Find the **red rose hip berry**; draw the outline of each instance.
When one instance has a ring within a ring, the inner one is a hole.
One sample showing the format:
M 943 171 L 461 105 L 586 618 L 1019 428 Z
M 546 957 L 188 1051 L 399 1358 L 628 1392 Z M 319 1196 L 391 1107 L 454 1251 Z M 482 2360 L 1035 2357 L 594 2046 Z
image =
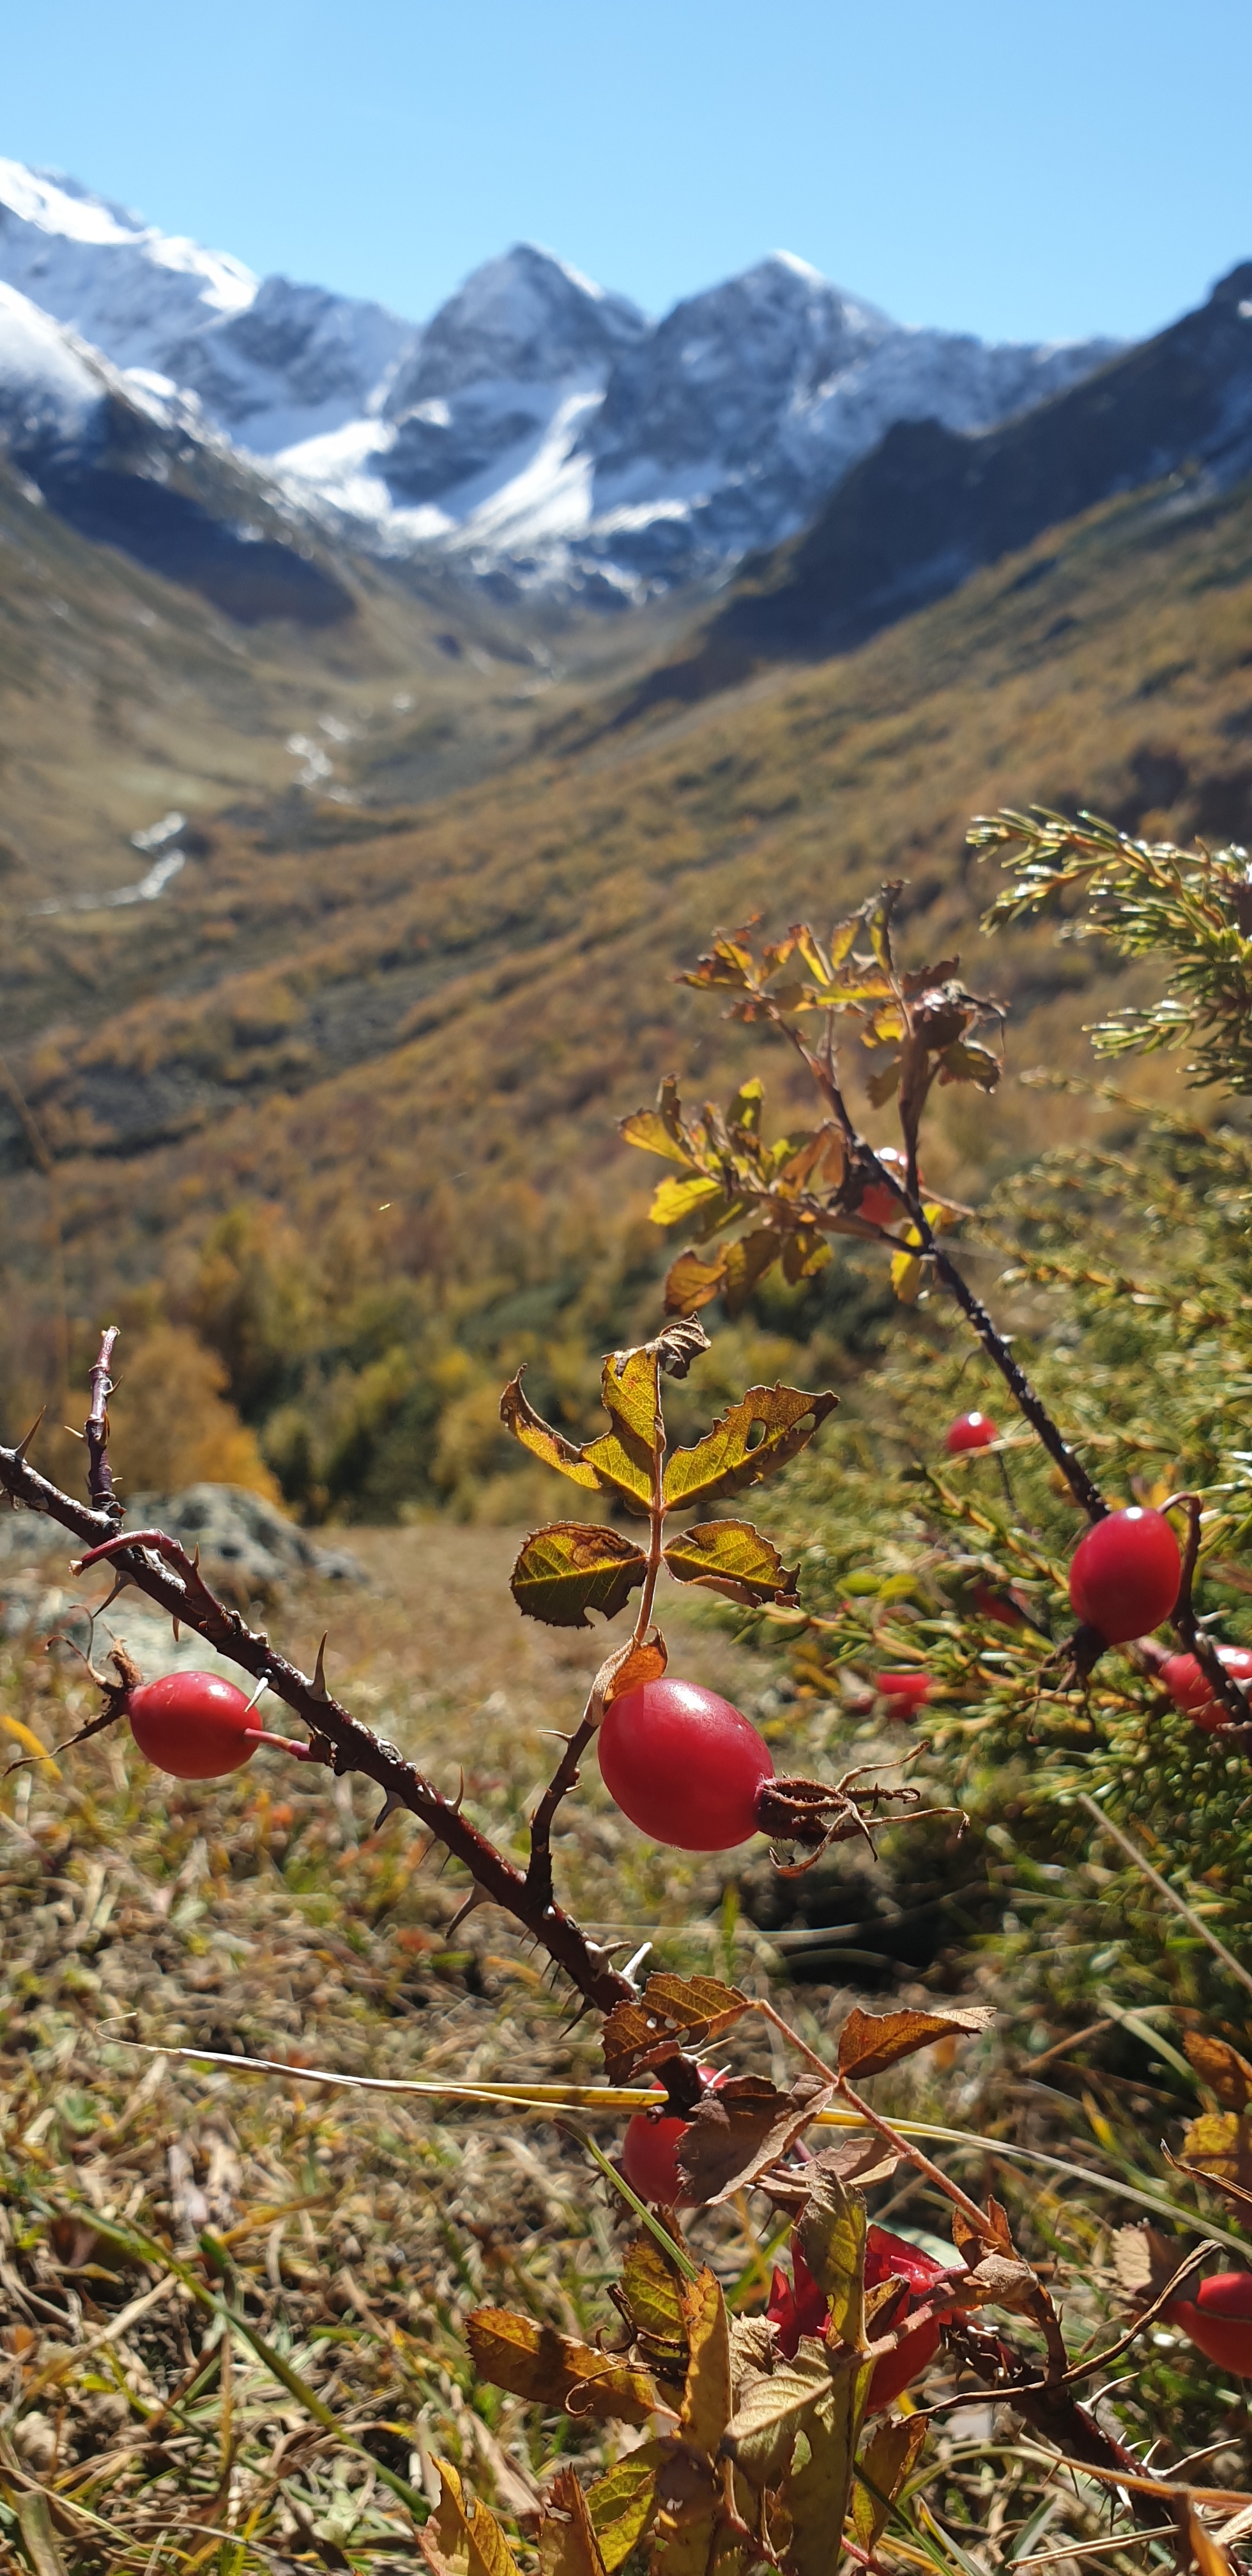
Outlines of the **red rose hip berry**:
M 691 2124 L 689 2119 L 662 2111 L 634 2113 L 626 2126 L 621 2153 L 621 2170 L 640 2200 L 670 2208 L 693 2205 L 678 2168 L 678 2152 Z M 706 2090 L 724 2079 L 703 2065 L 698 2070 Z
M 1212 1686 L 1196 1657 L 1190 1654 L 1180 1653 L 1166 1657 L 1159 1669 L 1159 1679 L 1178 1707 L 1192 1718 L 1195 1724 L 1205 1731 L 1216 1731 L 1233 1722 L 1225 1708 L 1214 1696 Z M 1229 1675 L 1245 1693 L 1252 1678 L 1252 1649 L 1224 1644 L 1216 1649 L 1219 1660 Z
M 975 1409 L 953 1420 L 945 1436 L 945 1448 L 952 1455 L 988 1447 L 1000 1437 L 994 1419 Z
M 1110 1645 L 1126 1642 L 1155 1630 L 1174 1610 L 1181 1582 L 1181 1561 L 1177 1541 L 1168 1520 L 1157 1510 L 1134 1506 L 1111 1513 L 1096 1523 L 1082 1536 L 1071 1563 L 1069 1587 L 1071 1605 L 1078 1619 L 1097 1632 Z
M 875 1676 L 876 1687 L 885 1702 L 885 1713 L 892 1721 L 907 1722 L 915 1716 L 919 1707 L 929 1698 L 934 1686 L 932 1678 L 920 1670 L 882 1671 Z
M 1209 2277 L 1200 2284 L 1194 2301 L 1179 2299 L 1169 2301 L 1163 2311 L 1165 2318 L 1187 2336 L 1218 2368 L 1246 2378 L 1252 2377 L 1252 2272 L 1232 2272 Z
M 180 1779 L 203 1780 L 227 1775 L 249 1761 L 261 1736 L 255 1716 L 243 1691 L 219 1676 L 201 1672 L 175 1672 L 136 1687 L 128 1693 L 126 1707 L 134 1739 L 147 1759 L 164 1772 Z
M 682 1849 L 706 1851 L 729 1849 L 757 1832 L 756 1803 L 762 1784 L 775 1776 L 771 1754 L 758 1732 L 734 1706 L 706 1688 L 667 1678 L 638 1685 L 611 1702 L 597 1734 L 601 1778 L 620 1809 L 636 1827 L 656 1841 Z

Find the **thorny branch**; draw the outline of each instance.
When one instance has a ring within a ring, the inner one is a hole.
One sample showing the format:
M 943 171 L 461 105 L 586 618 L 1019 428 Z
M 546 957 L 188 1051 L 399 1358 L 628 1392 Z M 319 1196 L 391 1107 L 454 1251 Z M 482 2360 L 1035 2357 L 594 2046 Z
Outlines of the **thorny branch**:
M 359 1771 L 385 1792 L 386 1808 L 406 1807 L 467 1868 L 481 1897 L 503 1907 L 542 1945 L 584 1999 L 606 2013 L 635 1990 L 611 1965 L 608 1956 L 559 1905 L 546 1895 L 392 1744 L 380 1738 L 326 1692 L 320 1664 L 312 1680 L 275 1650 L 268 1637 L 216 1598 L 180 1544 L 165 1533 L 119 1531 L 104 1437 L 104 1395 L 114 1334 L 106 1333 L 92 1377 L 93 1409 L 99 1403 L 99 1468 L 93 1451 L 93 1491 L 111 1499 L 95 1508 L 82 1504 L 30 1467 L 19 1448 L 0 1447 L 0 1483 L 13 1503 L 49 1516 L 87 1544 L 83 1564 L 106 1560 L 169 1616 L 268 1687 L 310 1730 L 333 1748 L 333 1770 L 339 1776 Z
M 88 1492 L 92 1504 L 107 1515 L 116 1528 L 123 1520 L 123 1508 L 115 1492 L 107 1451 L 109 1431 L 108 1399 L 113 1390 L 113 1382 L 110 1374 L 112 1355 L 118 1336 L 118 1327 L 109 1327 L 103 1333 L 96 1362 L 90 1373 L 91 1403 L 85 1426 L 85 1436 L 88 1453 Z

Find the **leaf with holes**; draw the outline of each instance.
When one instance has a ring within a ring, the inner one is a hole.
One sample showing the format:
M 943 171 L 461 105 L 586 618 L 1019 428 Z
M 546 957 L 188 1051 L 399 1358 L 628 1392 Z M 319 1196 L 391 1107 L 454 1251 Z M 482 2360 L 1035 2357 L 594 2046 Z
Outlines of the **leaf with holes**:
M 522 1389 L 521 1369 L 505 1389 L 500 1400 L 500 1418 L 506 1430 L 544 1463 L 557 1469 L 578 1485 L 591 1490 L 600 1490 L 600 1480 L 594 1468 L 587 1464 L 582 1451 L 535 1413 Z
M 831 2377 L 825 2355 L 816 2339 L 804 2337 L 793 2360 L 781 2360 L 772 2371 L 746 2374 L 722 2448 L 753 2486 L 761 2490 L 781 2485 L 787 2475 L 798 2435 L 820 2406 L 831 2406 Z
M 891 2507 L 920 2456 L 928 2430 L 925 2416 L 889 2417 L 879 2424 L 857 2461 L 857 2481 L 854 2489 L 852 2535 L 863 2550 L 872 2554 L 886 2526 Z
M 513 1595 L 524 1614 L 552 1625 L 588 1627 L 587 1611 L 592 1608 L 611 1619 L 625 1604 L 632 1589 L 644 1581 L 647 1560 L 637 1546 L 613 1529 L 584 1523 L 557 1522 L 529 1536 L 519 1554 L 510 1579 Z
M 833 1392 L 811 1393 L 777 1384 L 773 1387 L 752 1387 L 695 1445 L 675 1451 L 666 1463 L 663 1491 L 665 1502 L 670 1508 L 686 1508 L 694 1504 L 729 1497 L 765 1479 L 808 1444 L 839 1400 Z
M 863 2347 L 866 2222 L 864 2203 L 859 2194 L 848 2192 L 837 2174 L 826 2168 L 815 2177 L 809 2201 L 796 2225 L 795 2240 L 811 2275 L 828 2299 L 832 2337 L 857 2352 Z
M 608 2576 L 612 2576 L 647 2532 L 656 2509 L 658 2468 L 668 2449 L 660 2440 L 645 2441 L 586 2491 L 587 2510 Z
M 677 1580 L 717 1591 L 746 1606 L 762 1602 L 793 1603 L 798 1591 L 798 1569 L 785 1569 L 777 1549 L 750 1524 L 739 1520 L 728 1519 L 693 1525 L 664 1548 L 664 1560 L 671 1575 Z

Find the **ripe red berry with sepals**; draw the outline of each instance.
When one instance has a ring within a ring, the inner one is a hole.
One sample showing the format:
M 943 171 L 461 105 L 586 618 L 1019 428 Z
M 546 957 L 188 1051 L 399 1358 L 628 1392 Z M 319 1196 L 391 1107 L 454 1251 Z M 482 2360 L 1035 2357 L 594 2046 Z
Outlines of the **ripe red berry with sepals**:
M 1091 1526 L 1081 1539 L 1071 1562 L 1069 1588 L 1071 1605 L 1077 1617 L 1112 1646 L 1148 1634 L 1170 1616 L 1176 1604 L 1181 1581 L 1181 1559 L 1175 1534 L 1165 1515 L 1155 1509 L 1133 1506 L 1109 1514 Z
M 789 2284 L 780 2267 L 774 2269 L 766 2315 L 779 2326 L 779 2347 L 786 2358 L 794 2357 L 802 2335 L 826 2336 L 829 2321 L 826 2298 L 810 2273 L 798 2246 L 793 2243 L 793 2281 Z M 866 2233 L 865 2287 L 873 2288 L 895 2275 L 908 2283 L 908 2297 L 901 2322 L 905 2322 L 910 2308 L 927 2300 L 946 2268 L 918 2247 L 873 2224 Z M 876 2364 L 870 2385 L 866 2412 L 882 2411 L 930 2364 L 937 2351 L 946 2311 L 903 2334 L 899 2345 Z M 954 2254 L 952 2269 L 959 2268 Z
M 137 1686 L 128 1693 L 126 1706 L 132 1732 L 141 1752 L 158 1768 L 179 1779 L 201 1780 L 224 1776 L 248 1762 L 260 1737 L 255 1716 L 244 1693 L 220 1676 L 208 1673 L 178 1671 Z
M 690 2120 L 659 2110 L 635 2113 L 626 2125 L 621 2152 L 621 2172 L 641 2200 L 666 2207 L 694 2206 L 678 2169 L 678 2152 L 690 2126 Z M 725 2079 L 725 2072 L 701 2064 L 698 2070 L 704 2089 L 713 2089 Z
M 1252 2272 L 1230 2272 L 1209 2277 L 1200 2283 L 1194 2300 L 1175 2299 L 1168 2302 L 1163 2313 L 1168 2322 L 1176 2326 L 1218 2367 L 1241 2377 L 1252 2377 Z
M 637 1828 L 659 1842 L 687 1850 L 716 1851 L 742 1843 L 757 1831 L 756 1802 L 761 1786 L 775 1775 L 772 1758 L 762 1738 L 743 1714 L 711 1690 L 668 1677 L 629 1689 L 610 1703 L 598 1732 L 597 1745 L 602 1778 L 616 1804 Z
M 1205 1731 L 1216 1731 L 1233 1722 L 1221 1702 L 1214 1697 L 1212 1685 L 1195 1656 L 1184 1652 L 1167 1656 L 1159 1667 L 1159 1679 L 1178 1707 L 1192 1717 L 1195 1724 Z M 1252 1677 L 1252 1650 L 1240 1646 L 1220 1645 L 1216 1649 L 1219 1660 L 1230 1676 L 1245 1692 Z
M 869 1222 L 882 1226 L 893 1226 L 907 1219 L 907 1211 L 886 1184 L 872 1180 L 863 1193 L 856 1212 Z M 907 1179 L 907 1157 L 897 1148 L 887 1146 L 877 1150 L 877 1160 L 895 1173 L 903 1184 Z M 924 1179 L 919 1169 L 918 1178 L 919 1189 L 924 1188 Z
M 976 1409 L 956 1418 L 949 1427 L 945 1437 L 945 1448 L 951 1455 L 986 1448 L 999 1438 L 998 1427 L 992 1418 Z
M 877 1690 L 885 1702 L 885 1715 L 894 1722 L 909 1722 L 916 1714 L 918 1709 L 930 1696 L 934 1686 L 932 1677 L 919 1670 L 882 1671 L 875 1677 Z

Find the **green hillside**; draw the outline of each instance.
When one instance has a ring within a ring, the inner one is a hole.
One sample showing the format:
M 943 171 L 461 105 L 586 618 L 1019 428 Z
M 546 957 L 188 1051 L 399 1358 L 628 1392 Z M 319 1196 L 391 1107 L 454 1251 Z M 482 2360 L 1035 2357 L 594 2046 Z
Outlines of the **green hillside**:
M 158 1479 L 161 1426 L 143 1393 L 178 1353 L 214 1437 L 223 1393 L 253 1427 L 290 1497 L 313 1514 L 456 1507 L 517 1516 L 527 1501 L 496 1434 L 500 1370 L 528 1358 L 535 1398 L 576 1420 L 592 1407 L 595 1352 L 653 1305 L 662 1247 L 644 1222 L 649 1172 L 615 1143 L 614 1120 L 674 1069 L 694 1092 L 718 1091 L 747 1060 L 746 1042 L 671 978 L 719 920 L 834 916 L 885 875 L 907 876 L 906 943 L 931 956 L 963 947 L 966 979 L 1010 1001 L 1008 1082 L 992 1131 L 969 1094 L 947 1094 L 930 1179 L 966 1198 L 1042 1141 L 1057 1108 L 1015 1080 L 1029 1066 L 1075 1059 L 1108 969 L 1096 951 L 1025 928 L 982 952 L 975 927 L 989 888 L 961 846 L 968 815 L 1010 801 L 1087 804 L 1149 831 L 1252 837 L 1252 499 L 1201 505 L 1166 494 L 1114 504 L 1045 539 L 854 655 L 804 671 L 780 667 L 695 708 L 623 718 L 632 690 L 604 699 L 610 666 L 547 693 L 539 738 L 510 737 L 505 770 L 419 804 L 383 729 L 343 746 L 342 785 L 361 802 L 218 808 L 204 849 L 158 906 L 10 923 L 0 990 L 20 1084 L 55 1160 L 73 1332 L 121 1302 L 137 1438 L 130 1472 Z M 881 1284 L 840 1262 L 807 1289 L 769 1291 L 719 1346 L 728 1374 L 789 1364 L 831 1371 L 878 1329 Z M 14 1112 L 4 1215 L 12 1335 L 3 1409 L 36 1408 L 58 1365 L 47 1308 L 50 1201 Z M 673 649 L 654 631 L 632 649 Z

